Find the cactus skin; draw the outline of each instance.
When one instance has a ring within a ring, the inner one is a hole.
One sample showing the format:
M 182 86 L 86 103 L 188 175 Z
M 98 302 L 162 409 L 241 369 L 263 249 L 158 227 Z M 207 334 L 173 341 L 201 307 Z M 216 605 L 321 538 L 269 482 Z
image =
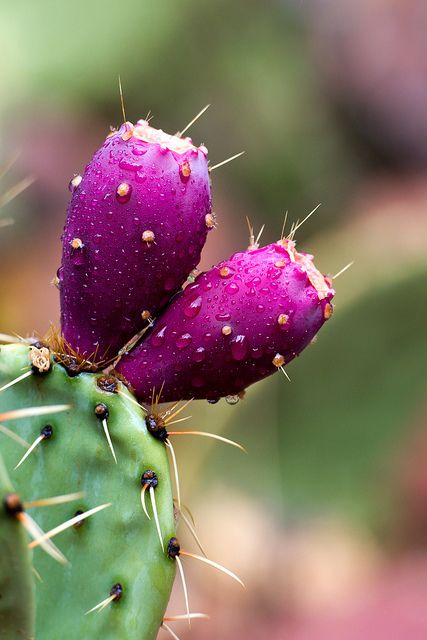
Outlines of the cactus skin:
M 56 415 L 17 420 L 7 425 L 30 443 L 48 422 L 53 428 L 53 438 L 41 443 L 18 469 L 12 471 L 24 451 L 20 445 L 0 434 L 2 452 L 17 493 L 25 500 L 85 491 L 85 497 L 80 501 L 49 507 L 31 509 L 30 515 L 46 531 L 74 516 L 77 510 L 83 511 L 110 501 L 112 506 L 90 517 L 78 529 L 70 528 L 53 540 L 71 563 L 66 566 L 58 563 L 39 548 L 34 550 L 34 563 L 44 582 L 36 584 L 37 606 L 36 638 L 43 640 L 58 636 L 63 640 L 79 638 L 133 639 L 152 640 L 156 637 L 169 597 L 175 573 L 175 565 L 162 550 L 153 519 L 148 520 L 143 513 L 140 500 L 141 474 L 148 468 L 154 470 L 159 480 L 156 495 L 160 524 L 165 544 L 175 532 L 172 496 L 165 445 L 147 433 L 142 410 L 126 399 L 129 393 L 119 382 L 119 393 L 110 393 L 100 389 L 97 382 L 101 375 L 84 373 L 71 378 L 60 364 L 54 364 L 49 373 L 41 376 L 35 374 L 0 393 L 0 411 L 6 408 L 54 404 L 60 400 L 73 405 L 70 411 Z M 1 346 L 0 357 L 0 386 L 28 369 L 28 344 Z M 109 409 L 108 425 L 119 464 L 114 462 L 101 425 L 93 409 L 99 403 L 105 403 Z M 99 613 L 83 614 L 109 595 L 111 587 L 118 582 L 123 585 L 123 597 Z
M 110 358 L 147 324 L 146 318 L 155 316 L 182 284 L 197 264 L 210 226 L 211 198 L 206 147 L 193 147 L 190 138 L 181 139 L 150 127 L 146 121 L 140 120 L 136 126 L 126 122 L 117 132 L 110 133 L 87 167 L 82 178 L 77 177 L 69 183 L 73 191 L 64 231 L 62 262 L 58 275 L 61 298 L 61 324 L 64 337 L 73 349 L 88 357 L 96 351 L 98 360 Z
M 214 401 L 224 396 L 239 394 L 249 385 L 273 373 L 281 366 L 288 363 L 308 345 L 332 312 L 331 300 L 334 294 L 330 280 L 323 277 L 313 264 L 311 256 L 297 252 L 293 240 L 283 240 L 278 243 L 236 254 L 199 277 L 174 299 L 151 332 L 134 350 L 123 356 L 115 369 L 132 385 L 141 400 L 148 401 L 153 387 L 160 389 L 164 383 L 162 397 L 164 401 L 194 398 L 205 398 Z
M 0 640 L 19 640 L 34 637 L 35 611 L 35 601 L 34 584 L 32 572 L 31 554 L 27 546 L 27 538 L 23 529 L 19 522 L 7 512 L 4 502 L 6 497 L 14 492 L 3 461 L 0 454 L 0 597 Z

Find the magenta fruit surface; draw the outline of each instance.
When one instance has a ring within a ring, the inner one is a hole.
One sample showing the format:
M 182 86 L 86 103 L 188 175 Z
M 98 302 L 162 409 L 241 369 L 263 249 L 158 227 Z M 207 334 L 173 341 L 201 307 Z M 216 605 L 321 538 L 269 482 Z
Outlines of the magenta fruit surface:
M 61 327 L 65 339 L 74 350 L 89 358 L 96 351 L 96 359 L 111 358 L 162 308 L 180 287 L 198 262 L 210 226 L 211 200 L 206 147 L 194 147 L 190 139 L 171 136 L 141 120 L 135 126 L 126 122 L 119 130 L 110 134 L 87 166 L 82 177 L 77 176 L 69 183 L 72 194 L 64 230 L 62 262 L 58 275 L 61 299 Z
M 193 398 L 204 398 L 214 401 L 221 397 L 238 394 L 251 384 L 273 373 L 288 363 L 310 343 L 324 323 L 332 314 L 331 300 L 334 295 L 330 279 L 324 277 L 313 264 L 311 255 L 296 252 L 294 241 L 284 240 L 278 243 L 236 254 L 200 276 L 174 299 L 151 331 L 135 349 L 123 357 L 116 368 L 132 386 L 141 400 L 149 402 L 154 388 L 159 391 L 163 384 L 162 401 L 168 401 Z

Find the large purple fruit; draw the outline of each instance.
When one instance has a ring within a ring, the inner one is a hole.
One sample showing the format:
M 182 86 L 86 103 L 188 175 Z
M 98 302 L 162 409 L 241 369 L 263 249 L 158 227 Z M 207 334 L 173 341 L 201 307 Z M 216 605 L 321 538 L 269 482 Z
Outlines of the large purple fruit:
M 162 400 L 169 401 L 192 398 L 205 398 L 212 400 L 239 393 L 249 385 L 273 373 L 288 363 L 308 345 L 332 313 L 331 300 L 334 294 L 330 281 L 317 270 L 310 255 L 296 252 L 294 241 L 284 240 L 263 248 L 237 253 L 208 272 L 202 274 L 172 301 L 151 332 L 138 347 L 123 357 L 116 369 L 132 386 L 141 400 L 149 402 L 154 387 L 158 392 L 163 385 Z
M 190 138 L 180 138 L 152 128 L 145 120 L 139 120 L 136 126 L 126 122 L 118 131 L 110 133 L 85 170 L 83 177 L 77 176 L 69 183 L 73 193 L 64 230 L 62 263 L 58 274 L 61 297 L 61 327 L 65 339 L 73 349 L 88 358 L 96 352 L 96 360 L 113 357 L 124 344 L 143 328 L 144 324 L 162 308 L 198 263 L 208 230 L 212 227 L 210 184 L 206 147 L 194 147 Z

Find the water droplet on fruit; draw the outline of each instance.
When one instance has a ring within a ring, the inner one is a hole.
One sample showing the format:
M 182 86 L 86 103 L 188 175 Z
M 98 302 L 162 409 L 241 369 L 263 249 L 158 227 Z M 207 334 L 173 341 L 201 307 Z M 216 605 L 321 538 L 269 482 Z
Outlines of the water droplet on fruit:
M 239 286 L 234 282 L 230 282 L 230 283 L 226 285 L 225 290 L 228 294 L 233 295 L 235 295 L 239 290 Z
M 141 166 L 140 164 L 131 161 L 126 159 L 122 159 L 119 163 L 119 168 L 126 171 L 136 172 L 136 171 L 140 170 Z
M 179 349 L 183 349 L 187 347 L 191 344 L 192 338 L 190 334 L 189 333 L 185 333 L 183 334 L 177 338 L 175 343 L 176 345 Z
M 196 296 L 184 309 L 184 315 L 189 318 L 194 318 L 200 311 L 202 304 L 202 297 L 200 296 Z
M 238 403 L 240 399 L 238 395 L 227 395 L 225 399 L 228 404 L 230 405 L 234 405 Z
M 237 335 L 231 342 L 231 351 L 233 359 L 237 361 L 241 361 L 246 357 L 248 349 L 248 342 L 246 336 L 242 335 Z
M 263 349 L 260 347 L 255 347 L 251 349 L 251 355 L 253 359 L 258 359 L 262 357 L 263 353 Z
M 216 314 L 215 318 L 220 321 L 226 321 L 230 320 L 231 316 L 231 314 L 229 313 L 218 313 L 220 314 Z
M 148 150 L 142 147 L 143 146 L 137 145 L 139 146 L 135 146 L 132 150 L 132 153 L 137 156 L 141 156 L 145 154 L 147 151 Z
M 136 178 L 136 182 L 141 184 L 145 182 L 147 177 L 144 171 L 137 171 L 135 178 Z
M 155 347 L 159 347 L 163 345 L 165 340 L 165 334 L 167 327 L 168 326 L 164 326 L 156 332 L 153 336 L 151 340 L 151 342 Z
M 206 356 L 206 352 L 204 348 L 205 347 L 199 347 L 193 352 L 192 357 L 193 361 L 197 362 L 199 363 L 204 361 Z

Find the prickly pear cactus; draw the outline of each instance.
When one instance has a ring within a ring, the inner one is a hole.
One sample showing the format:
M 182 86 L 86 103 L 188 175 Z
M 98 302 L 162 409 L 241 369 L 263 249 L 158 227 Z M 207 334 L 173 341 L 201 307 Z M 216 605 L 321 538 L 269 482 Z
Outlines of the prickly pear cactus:
M 176 567 L 162 547 L 154 518 L 148 521 L 141 504 L 141 477 L 147 469 L 154 471 L 158 480 L 155 495 L 163 548 L 175 533 L 172 494 L 165 446 L 147 431 L 142 410 L 132 402 L 133 398 L 122 384 L 110 377 L 85 373 L 70 376 L 65 367 L 51 361 L 49 369 L 41 373 L 30 366 L 29 345 L 7 345 L 0 348 L 0 387 L 29 371 L 29 376 L 0 393 L 0 410 L 68 403 L 71 409 L 61 413 L 14 420 L 12 431 L 31 444 L 45 431 L 51 434 L 42 440 L 20 466 L 14 469 L 26 451 L 22 445 L 0 433 L 2 453 L 17 493 L 25 502 L 79 493 L 74 501 L 28 509 L 29 515 L 45 533 L 81 513 L 107 505 L 102 509 L 56 536 L 53 540 L 63 557 L 59 563 L 41 548 L 34 548 L 34 566 L 41 578 L 36 584 L 37 598 L 36 638 L 46 640 L 55 637 L 55 628 L 62 639 L 87 638 L 141 638 L 148 640 L 156 637 L 169 598 Z M 87 612 L 110 595 L 116 589 L 117 595 L 100 614 Z M 9 526 L 21 542 L 25 531 L 14 521 Z M 0 558 L 2 567 L 12 551 L 5 557 L 2 545 Z M 24 549 L 20 563 L 27 562 L 28 551 Z M 102 422 L 107 426 L 111 442 L 110 448 Z M 24 595 L 18 597 L 7 596 L 18 605 Z M 9 580 L 14 584 L 11 565 Z M 2 513 L 2 532 L 6 529 Z M 14 635 L 1 635 L 9 640 Z M 27 618 L 32 610 L 29 602 Z
M 142 120 L 135 125 L 128 122 L 109 134 L 82 174 L 69 182 L 72 195 L 62 239 L 62 260 L 55 282 L 61 293 L 61 331 L 51 333 L 47 343 L 30 341 L 0 347 L 0 438 L 2 454 L 16 494 L 4 502 L 0 518 L 0 562 L 0 639 L 13 640 L 18 634 L 39 640 L 104 639 L 154 640 L 161 625 L 177 639 L 167 621 L 205 617 L 191 612 L 181 557 L 191 557 L 218 569 L 242 584 L 236 574 L 207 558 L 182 549 L 176 537 L 175 513 L 181 516 L 203 552 L 193 527 L 182 512 L 177 465 L 170 435 L 203 435 L 243 448 L 221 436 L 199 431 L 169 431 L 169 426 L 182 421 L 180 400 L 203 399 L 214 402 L 225 396 L 234 403 L 249 385 L 283 368 L 305 349 L 332 313 L 333 283 L 316 269 L 311 255 L 296 251 L 293 227 L 289 236 L 261 249 L 251 233 L 250 247 L 195 278 L 191 274 L 198 261 L 209 230 L 217 225 L 211 207 L 210 172 L 227 161 L 209 168 L 206 147 L 195 147 L 190 138 L 163 133 Z M 182 581 L 187 613 L 164 618 L 177 567 Z M 167 453 L 168 448 L 175 477 L 177 509 L 174 505 Z M 4 500 L 12 490 L 0 467 L 0 489 Z M 32 539 L 33 567 L 23 541 L 24 528 Z M 173 408 L 158 412 L 158 400 L 176 402 Z M 32 603 L 33 573 L 36 581 L 36 615 Z M 23 601 L 29 602 L 20 619 Z M 151 403 L 151 410 L 138 403 Z
M 27 545 L 26 535 L 14 511 L 19 499 L 12 486 L 0 454 L 0 602 L 0 638 L 6 640 L 20 640 L 33 637 L 34 633 L 35 602 L 31 555 Z

